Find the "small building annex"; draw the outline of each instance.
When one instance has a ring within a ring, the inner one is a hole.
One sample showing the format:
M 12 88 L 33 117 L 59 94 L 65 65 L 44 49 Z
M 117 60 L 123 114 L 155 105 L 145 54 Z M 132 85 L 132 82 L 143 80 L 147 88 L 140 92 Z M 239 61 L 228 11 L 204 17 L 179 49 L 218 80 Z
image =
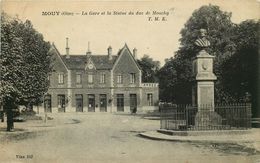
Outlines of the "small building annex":
M 140 68 L 136 60 L 136 54 L 137 50 L 135 49 L 131 52 L 126 44 L 119 51 L 116 55 L 112 55 L 112 47 L 109 46 L 105 55 L 96 55 L 91 53 L 89 49 L 86 54 L 80 55 L 69 55 L 68 38 L 67 40 L 66 55 L 61 55 L 54 44 L 49 52 L 53 54 L 53 70 L 49 77 L 50 86 L 47 93 L 44 95 L 43 106 L 45 112 L 130 112 L 135 109 L 139 112 L 144 112 L 158 109 L 158 104 L 159 92 L 158 83 L 142 83 L 141 79 L 142 73 Z

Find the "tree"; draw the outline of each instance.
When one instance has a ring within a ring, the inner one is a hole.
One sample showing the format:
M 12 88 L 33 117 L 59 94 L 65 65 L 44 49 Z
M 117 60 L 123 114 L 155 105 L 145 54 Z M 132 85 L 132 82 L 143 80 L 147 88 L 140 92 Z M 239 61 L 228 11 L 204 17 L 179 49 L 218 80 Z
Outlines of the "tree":
M 160 66 L 160 62 L 159 61 L 155 61 L 147 55 L 145 55 L 139 60 L 137 60 L 138 63 L 142 70 L 142 82 L 157 82 L 158 80 L 157 76 L 156 76 Z
M 225 91 L 232 95 L 237 102 L 246 102 L 251 101 L 253 105 L 254 117 L 257 113 L 257 105 L 258 99 L 257 101 L 258 96 L 257 89 L 257 77 L 259 74 L 258 69 L 258 55 L 259 43 L 258 45 L 259 37 L 259 33 L 260 21 L 257 22 L 252 20 L 247 20 L 242 22 L 234 28 L 234 35 L 233 39 L 236 44 L 236 51 L 233 56 L 223 62 L 222 66 L 223 72 L 223 78 L 222 83 Z
M 44 41 L 42 35 L 35 31 L 29 21 L 27 21 L 24 23 L 18 19 L 11 18 L 7 14 L 3 13 L 1 15 L 1 56 L 0 60 L 1 68 L 0 92 L 1 96 L 1 100 L 3 104 L 3 107 L 7 115 L 7 131 L 11 131 L 13 127 L 13 109 L 17 108 L 17 104 L 24 104 L 33 99 L 33 103 L 39 102 L 39 100 L 46 91 L 47 91 L 48 87 L 47 75 L 50 70 L 50 57 L 48 51 L 50 47 L 49 43 Z
M 218 81 L 216 84 L 216 95 L 225 94 L 225 96 L 216 96 L 216 102 L 224 101 L 222 97 L 226 97 L 225 100 L 227 100 L 229 96 L 224 93 L 221 85 L 222 73 L 220 66 L 222 62 L 234 54 L 235 50 L 235 44 L 232 40 L 234 24 L 230 21 L 231 13 L 224 12 L 220 10 L 218 6 L 209 5 L 207 6 L 203 6 L 193 12 L 192 16 L 188 20 L 185 24 L 183 29 L 180 32 L 182 36 L 180 40 L 181 46 L 177 52 L 174 59 L 169 61 L 175 63 L 176 78 L 177 78 L 173 84 L 175 88 L 173 91 L 176 93 L 178 98 L 176 100 L 177 103 L 191 103 L 191 91 L 193 78 L 192 77 L 192 58 L 198 53 L 198 49 L 196 47 L 194 43 L 198 37 L 200 28 L 204 28 L 208 31 L 207 38 L 211 43 L 210 47 L 206 49 L 208 53 L 215 56 L 214 67 L 215 73 L 218 77 Z
M 164 102 L 176 102 L 176 95 L 174 90 L 176 86 L 176 79 L 177 79 L 176 75 L 176 71 L 174 61 L 174 59 L 172 58 L 165 60 L 165 65 L 158 71 L 159 85 L 159 93 L 160 91 L 159 97 L 160 95 L 159 99 Z
M 23 75 L 22 68 L 22 59 L 21 55 L 23 51 L 22 46 L 21 47 L 22 42 L 21 38 L 17 37 L 16 38 L 15 27 L 13 20 L 12 22 L 9 17 L 3 13 L 1 17 L 1 56 L 0 60 L 1 68 L 1 78 L 0 83 L 1 87 L 0 91 L 1 99 L 3 107 L 6 112 L 7 116 L 7 130 L 9 131 L 13 128 L 12 113 L 12 109 L 14 109 L 17 98 L 18 97 L 20 96 L 21 92 L 17 89 L 16 84 L 21 78 L 19 78 Z
M 48 52 L 50 48 L 50 44 L 43 40 L 43 36 L 34 29 L 30 21 L 26 20 L 25 23 L 19 23 L 19 29 L 17 32 L 22 38 L 24 47 L 24 51 L 22 55 L 24 67 L 23 65 L 23 82 L 18 85 L 19 89 L 23 92 L 22 97 L 19 104 L 24 105 L 28 108 L 29 107 L 30 109 L 32 105 L 36 105 L 41 102 L 40 98 L 44 96 L 43 95 L 48 89 L 48 74 L 51 70 L 50 64 L 51 60 Z

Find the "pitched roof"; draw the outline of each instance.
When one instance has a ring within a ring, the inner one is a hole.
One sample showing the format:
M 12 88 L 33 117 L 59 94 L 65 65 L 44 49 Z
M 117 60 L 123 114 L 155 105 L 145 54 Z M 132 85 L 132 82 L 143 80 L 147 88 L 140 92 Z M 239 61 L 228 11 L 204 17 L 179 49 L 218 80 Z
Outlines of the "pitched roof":
M 69 69 L 85 69 L 86 64 L 88 60 L 88 56 L 86 55 L 70 55 L 70 58 L 66 58 L 66 55 L 61 55 L 61 57 L 64 62 L 68 68 Z M 98 69 L 112 69 L 113 66 L 118 56 L 112 56 L 112 58 L 113 59 L 109 60 L 108 55 L 92 55 L 91 53 L 90 58 L 94 64 L 97 70 Z
M 137 61 L 134 57 L 126 43 L 125 44 L 123 48 L 119 50 L 118 55 L 119 56 L 120 56 L 124 49 L 128 50 L 128 52 L 129 52 L 132 59 L 133 59 L 137 66 L 140 71 L 141 69 L 141 68 Z M 119 58 L 119 57 L 118 56 L 118 58 Z M 115 60 L 115 62 L 116 62 L 116 61 Z

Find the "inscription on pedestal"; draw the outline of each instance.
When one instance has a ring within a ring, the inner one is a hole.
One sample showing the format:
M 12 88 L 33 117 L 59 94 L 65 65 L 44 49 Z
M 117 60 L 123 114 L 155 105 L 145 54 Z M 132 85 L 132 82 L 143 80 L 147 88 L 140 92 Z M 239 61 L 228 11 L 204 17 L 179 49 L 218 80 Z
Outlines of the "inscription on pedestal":
M 215 112 L 213 111 L 209 111 L 210 110 L 206 111 L 201 111 L 197 112 L 196 116 L 195 117 L 195 127 L 199 129 L 204 129 L 204 128 L 208 129 L 213 128 L 211 129 L 219 128 L 222 124 L 222 117 Z

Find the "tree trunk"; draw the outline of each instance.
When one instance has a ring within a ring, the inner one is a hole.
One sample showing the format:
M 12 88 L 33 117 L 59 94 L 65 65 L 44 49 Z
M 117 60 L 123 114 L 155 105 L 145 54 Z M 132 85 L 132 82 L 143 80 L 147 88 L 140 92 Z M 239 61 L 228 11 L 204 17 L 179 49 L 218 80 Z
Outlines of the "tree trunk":
M 14 127 L 13 118 L 13 113 L 11 108 L 8 108 L 7 113 L 7 131 L 12 131 Z
M 4 112 L 2 110 L 1 115 L 1 122 L 4 122 Z
M 13 113 L 12 109 L 16 109 L 15 108 L 14 100 L 11 100 L 9 99 L 5 101 L 5 105 L 3 106 L 6 108 L 4 108 L 6 112 L 7 118 L 7 131 L 12 131 L 14 127 L 13 118 Z

